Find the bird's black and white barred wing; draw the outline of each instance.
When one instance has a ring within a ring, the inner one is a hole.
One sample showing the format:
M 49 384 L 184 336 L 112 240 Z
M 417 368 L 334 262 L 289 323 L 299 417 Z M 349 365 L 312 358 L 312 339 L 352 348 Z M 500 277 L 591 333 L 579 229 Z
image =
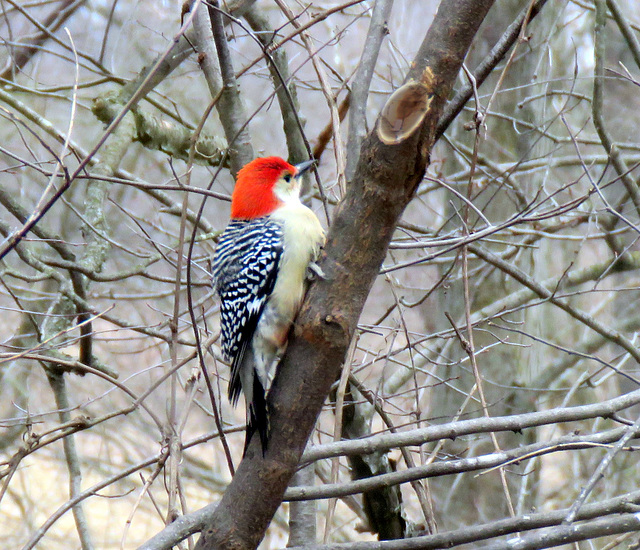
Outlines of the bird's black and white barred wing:
M 280 224 L 268 218 L 260 218 L 253 220 L 235 220 L 230 223 L 219 240 L 212 264 L 212 273 L 217 291 L 221 299 L 221 318 L 222 350 L 227 359 L 232 361 L 231 379 L 229 385 L 229 398 L 234 405 L 238 399 L 241 389 L 239 371 L 245 351 L 250 343 L 265 305 L 274 288 L 283 249 L 283 232 Z

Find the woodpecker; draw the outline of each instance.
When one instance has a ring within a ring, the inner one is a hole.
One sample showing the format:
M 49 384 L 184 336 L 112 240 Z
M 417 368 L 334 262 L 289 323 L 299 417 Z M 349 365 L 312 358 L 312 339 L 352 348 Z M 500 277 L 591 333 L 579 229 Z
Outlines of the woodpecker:
M 212 276 L 220 301 L 222 349 L 224 356 L 231 364 L 231 376 L 228 389 L 229 400 L 236 406 L 241 390 L 245 397 L 247 412 L 247 429 L 245 441 L 245 453 L 253 434 L 258 430 L 264 455 L 267 446 L 269 425 L 266 398 L 273 368 L 286 346 L 289 331 L 298 312 L 306 289 L 307 273 L 310 266 L 317 258 L 324 241 L 324 232 L 316 215 L 300 201 L 301 177 L 316 161 L 309 161 L 294 166 L 278 157 L 255 158 L 238 172 L 231 204 L 231 220 L 219 239 L 212 263 Z

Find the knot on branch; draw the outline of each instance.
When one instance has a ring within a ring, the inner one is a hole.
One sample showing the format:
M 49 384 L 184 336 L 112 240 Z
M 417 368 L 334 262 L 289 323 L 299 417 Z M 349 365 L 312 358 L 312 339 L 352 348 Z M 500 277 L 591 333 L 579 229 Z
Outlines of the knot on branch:
M 326 349 L 331 348 L 346 348 L 351 339 L 348 320 L 342 311 L 335 309 L 330 312 L 321 312 L 305 322 L 295 325 L 295 336 L 303 339 L 314 347 Z
M 402 86 L 392 94 L 383 108 L 378 122 L 377 133 L 380 140 L 387 145 L 396 145 L 408 139 L 421 125 L 430 109 L 435 92 L 435 79 L 432 71 L 428 66 L 422 74 L 420 81 L 410 81 Z

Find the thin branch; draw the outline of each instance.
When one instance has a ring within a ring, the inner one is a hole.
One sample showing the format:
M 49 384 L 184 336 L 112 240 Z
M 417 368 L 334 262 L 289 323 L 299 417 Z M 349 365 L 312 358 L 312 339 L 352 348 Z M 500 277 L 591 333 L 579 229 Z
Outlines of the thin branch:
M 0 79 L 7 80 L 12 80 L 16 75 L 29 62 L 45 41 L 49 39 L 54 38 L 58 44 L 65 48 L 69 46 L 54 37 L 53 33 L 57 30 L 84 5 L 86 0 L 64 0 L 62 4 L 51 11 L 42 23 L 30 17 L 27 11 L 22 9 L 19 4 L 15 4 L 9 0 L 9 3 L 20 10 L 22 14 L 30 20 L 32 24 L 39 28 L 39 32 L 28 40 L 22 41 L 15 47 L 10 48 L 11 54 L 6 66 L 0 73 Z
M 472 72 L 478 89 L 486 79 L 503 59 L 507 53 L 519 38 L 523 26 L 528 24 L 540 11 L 545 4 L 547 0 L 537 0 L 531 5 L 525 7 L 507 29 L 479 66 Z M 442 116 L 438 122 L 436 134 L 436 140 L 443 134 L 462 110 L 473 94 L 473 85 L 469 83 L 459 90 L 445 108 Z
M 289 73 L 289 61 L 285 48 L 277 48 L 269 55 L 270 48 L 277 36 L 273 31 L 266 16 L 255 6 L 245 14 L 245 18 L 251 27 L 263 48 L 280 109 L 282 117 L 283 126 L 290 162 L 296 164 L 309 159 L 308 146 L 298 112 L 299 108 L 296 85 Z
M 605 472 L 615 457 L 628 443 L 632 438 L 636 437 L 637 432 L 640 427 L 640 415 L 633 424 L 625 429 L 624 436 L 614 445 L 600 462 L 588 481 L 571 507 L 563 523 L 570 524 L 575 521 L 580 509 L 595 486 L 603 477 Z
M 121 112 L 107 127 L 92 149 L 85 157 L 63 185 L 58 188 L 44 203 L 41 208 L 34 210 L 29 219 L 21 228 L 12 232 L 0 250 L 0 260 L 6 256 L 32 229 L 37 223 L 53 206 L 68 189 L 77 176 L 82 173 L 89 164 L 91 160 L 101 148 L 132 107 L 143 97 L 147 84 L 153 81 L 156 69 L 162 66 L 164 60 L 171 57 L 173 53 L 173 46 L 185 32 L 191 23 L 192 17 L 188 17 L 179 30 L 173 43 L 156 61 L 131 97 L 123 107 Z M 200 4 L 200 0 L 196 0 L 196 4 Z
M 69 474 L 70 499 L 76 498 L 82 492 L 82 475 L 80 461 L 75 443 L 75 438 L 73 434 L 68 434 L 63 440 L 63 446 Z M 71 420 L 70 407 L 66 385 L 62 372 L 54 368 L 47 371 L 49 382 L 55 397 L 56 405 L 59 410 L 59 418 L 61 423 L 66 423 Z M 79 501 L 73 506 L 72 510 L 81 544 L 83 550 L 93 550 L 94 546 L 82 502 Z
M 604 101 L 605 67 L 606 41 L 605 32 L 607 11 L 606 6 L 606 0 L 595 0 L 596 12 L 594 34 L 594 46 L 595 62 L 593 88 L 593 97 L 592 106 L 593 122 L 603 147 L 609 156 L 614 167 L 621 179 L 634 204 L 636 211 L 640 214 L 640 189 L 637 182 L 630 175 L 625 161 L 616 145 L 609 134 L 605 126 Z
M 628 46 L 628 50 L 631 54 L 637 66 L 640 70 L 640 43 L 629 23 L 627 17 L 622 12 L 617 1 L 618 0 L 606 0 L 607 6 L 609 7 L 612 16 L 619 28 Z M 596 6 L 596 14 L 598 9 Z
M 387 22 L 390 16 L 394 0 L 377 0 L 374 5 L 367 35 L 365 39 L 357 70 L 354 76 L 350 94 L 350 107 L 348 135 L 346 149 L 346 163 L 345 174 L 347 182 L 352 179 L 360 154 L 360 148 L 367 131 L 366 125 L 367 103 L 372 78 L 382 43 L 388 33 Z
M 212 0 L 207 6 L 213 32 L 213 38 L 215 43 L 223 85 L 221 95 L 216 107 L 229 145 L 229 153 L 231 172 L 234 177 L 243 165 L 253 159 L 254 153 L 247 125 L 248 119 L 241 99 L 239 87 L 236 79 L 224 29 L 223 19 L 216 0 Z
M 615 413 L 640 403 L 640 390 L 636 390 L 606 401 L 580 406 L 554 409 L 501 417 L 485 417 L 434 426 L 393 434 L 378 434 L 362 440 L 343 441 L 316 446 L 306 451 L 301 460 L 304 464 L 318 460 L 342 455 L 365 454 L 404 446 L 419 445 L 442 439 L 455 439 L 465 435 L 494 432 L 520 432 L 525 429 L 551 424 L 576 421 L 599 417 L 608 419 Z
M 334 498 L 366 492 L 382 487 L 396 485 L 429 478 L 483 470 L 487 473 L 497 468 L 501 469 L 505 466 L 551 453 L 604 446 L 616 442 L 611 451 L 619 452 L 631 437 L 635 437 L 640 433 L 635 424 L 632 428 L 625 427 L 598 433 L 594 435 L 568 435 L 549 441 L 520 446 L 510 450 L 498 450 L 490 454 L 430 463 L 400 471 L 385 473 L 345 483 L 336 483 L 310 487 L 292 487 L 286 491 L 284 500 L 290 501 Z
M 623 335 L 612 330 L 593 317 L 571 305 L 566 301 L 555 297 L 554 292 L 549 290 L 519 269 L 479 246 L 470 245 L 470 250 L 477 256 L 497 267 L 534 292 L 541 298 L 547 300 L 567 313 L 574 318 L 627 351 L 636 361 L 640 362 L 640 350 Z M 622 373 L 626 377 L 635 382 L 628 374 Z

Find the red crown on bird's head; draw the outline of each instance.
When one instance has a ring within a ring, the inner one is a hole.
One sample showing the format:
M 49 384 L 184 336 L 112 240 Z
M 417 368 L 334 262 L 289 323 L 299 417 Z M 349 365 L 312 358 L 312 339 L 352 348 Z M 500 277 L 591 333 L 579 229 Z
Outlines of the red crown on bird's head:
M 238 173 L 235 187 L 232 195 L 231 218 L 236 219 L 252 219 L 268 215 L 282 203 L 273 193 L 273 187 L 284 172 L 295 175 L 297 171 L 295 167 L 281 158 L 273 156 L 255 159 L 243 167 Z

